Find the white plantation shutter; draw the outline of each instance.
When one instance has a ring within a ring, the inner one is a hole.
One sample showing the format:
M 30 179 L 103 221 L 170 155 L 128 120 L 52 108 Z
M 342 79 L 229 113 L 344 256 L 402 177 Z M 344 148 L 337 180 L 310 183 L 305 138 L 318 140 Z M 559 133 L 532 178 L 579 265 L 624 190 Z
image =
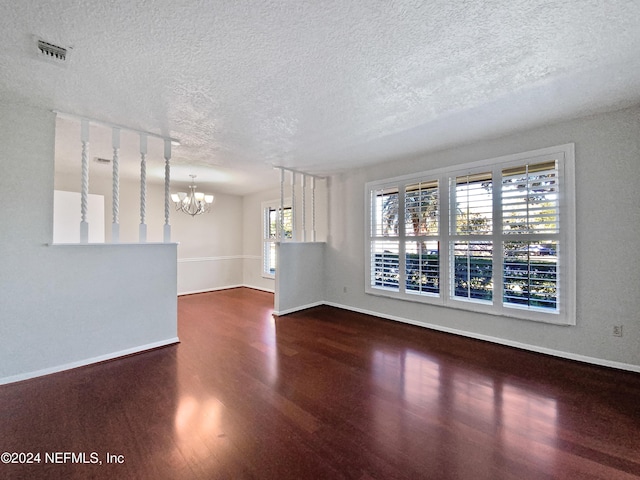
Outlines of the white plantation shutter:
M 400 285 L 399 281 L 400 275 L 400 244 L 399 240 L 400 230 L 400 218 L 399 214 L 400 200 L 399 190 L 396 185 L 371 192 L 371 230 L 370 253 L 371 264 L 370 269 L 370 283 L 372 287 L 398 291 Z
M 539 234 L 558 233 L 558 206 L 557 161 L 553 160 L 545 163 L 507 168 L 502 171 L 502 179 L 503 231 L 509 234 L 521 234 L 532 233 Z
M 452 177 L 449 182 L 452 195 L 451 208 L 453 215 L 451 226 L 450 259 L 450 289 L 452 298 L 486 302 L 491 302 L 493 297 L 493 243 L 484 239 L 478 241 L 477 236 L 481 238 L 491 235 L 493 231 L 493 183 L 492 172 L 481 171 Z
M 452 283 L 451 288 L 452 297 L 485 302 L 493 300 L 493 243 L 486 241 L 452 241 L 451 279 Z
M 373 241 L 371 244 L 372 253 L 371 258 L 372 263 L 371 268 L 372 275 L 371 280 L 371 285 L 376 287 L 395 290 L 399 289 L 399 241 L 384 241 Z
M 430 181 L 408 185 L 405 189 L 405 231 L 407 236 L 424 236 L 437 235 L 439 231 L 438 181 Z
M 430 295 L 437 295 L 440 291 L 440 269 L 439 265 L 440 261 L 440 242 L 431 240 L 416 242 L 415 238 L 405 242 L 405 286 L 407 294 Z
M 503 299 L 505 306 L 522 307 L 534 309 L 545 309 L 551 311 L 557 311 L 559 306 L 558 301 L 558 246 L 556 240 L 542 240 L 538 242 L 504 242 L 503 271 Z
M 575 324 L 575 241 L 574 146 L 569 144 L 545 149 L 369 183 L 366 187 L 368 205 L 366 251 L 369 276 L 365 289 L 367 293 L 531 320 L 563 324 Z
M 455 177 L 455 194 L 454 207 L 456 212 L 455 233 L 460 235 L 471 234 L 490 234 L 492 230 L 493 209 L 491 192 L 492 186 L 492 175 L 490 171 L 485 173 L 469 174 L 461 176 Z
M 381 189 L 373 192 L 371 197 L 372 203 L 372 235 L 376 237 L 399 236 L 399 194 L 397 186 L 391 188 Z
M 545 162 L 520 165 L 503 169 L 502 175 L 503 274 L 503 303 L 508 307 L 548 310 L 554 312 L 559 309 L 558 298 L 559 211 L 558 161 L 554 159 Z
M 407 185 L 404 189 L 404 257 L 405 261 L 404 276 L 404 284 L 406 293 L 414 295 L 438 295 L 440 290 L 440 244 L 439 240 L 440 226 L 439 184 L 436 179 Z

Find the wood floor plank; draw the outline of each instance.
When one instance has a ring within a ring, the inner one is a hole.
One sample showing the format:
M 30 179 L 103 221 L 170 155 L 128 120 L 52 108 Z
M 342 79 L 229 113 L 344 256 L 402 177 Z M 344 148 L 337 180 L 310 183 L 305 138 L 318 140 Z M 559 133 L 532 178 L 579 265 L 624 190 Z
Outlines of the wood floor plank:
M 0 464 L 0 478 L 31 479 L 302 479 L 523 479 L 562 478 L 623 479 L 640 478 L 640 375 L 560 359 L 322 306 L 274 319 L 272 294 L 243 288 L 179 297 L 178 307 L 180 344 L 104 363 L 0 387 L 0 452 L 98 453 L 102 465 L 70 463 Z M 106 464 L 106 452 L 124 457 L 124 464 Z

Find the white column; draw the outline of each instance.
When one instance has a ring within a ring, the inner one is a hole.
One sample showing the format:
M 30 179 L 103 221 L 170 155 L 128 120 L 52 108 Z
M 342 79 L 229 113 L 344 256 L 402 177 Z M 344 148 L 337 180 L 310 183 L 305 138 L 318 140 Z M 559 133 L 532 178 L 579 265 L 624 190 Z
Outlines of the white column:
M 170 170 L 171 148 L 171 141 L 165 138 L 164 143 L 165 172 L 165 185 L 164 212 L 165 216 L 164 233 L 163 241 L 168 244 L 171 240 L 171 227 L 169 223 L 170 209 Z
M 302 220 L 301 218 L 302 224 L 302 241 L 305 242 L 307 241 L 306 222 L 306 175 L 302 173 Z
M 120 137 L 120 129 L 114 127 L 112 130 L 112 145 L 113 151 L 112 174 L 112 214 L 113 218 L 112 225 L 112 243 L 119 243 L 119 231 L 120 233 L 119 224 L 119 159 Z
M 88 156 L 89 130 L 89 122 L 85 119 L 81 119 L 81 138 L 82 146 L 81 169 L 81 212 L 80 235 L 80 243 L 88 244 L 88 234 L 89 226 L 87 221 L 88 205 L 88 189 L 89 185 Z
M 139 243 L 146 243 L 147 234 L 146 215 L 146 165 L 147 143 L 147 136 L 144 134 L 140 134 L 140 153 L 141 157 L 140 172 L 140 216 L 141 222 L 139 226 Z
M 284 236 L 283 230 L 284 220 L 284 180 L 285 172 L 283 168 L 280 168 L 280 199 L 279 220 L 278 237 L 281 242 Z
M 296 225 L 296 198 L 295 193 L 296 173 L 293 171 L 291 171 L 291 196 L 292 194 L 291 203 L 291 212 L 292 234 L 292 240 L 297 241 L 298 239 Z
M 315 177 L 311 177 L 312 209 L 312 242 L 316 242 L 316 217 L 315 212 L 316 208 L 315 199 L 315 181 L 316 181 Z

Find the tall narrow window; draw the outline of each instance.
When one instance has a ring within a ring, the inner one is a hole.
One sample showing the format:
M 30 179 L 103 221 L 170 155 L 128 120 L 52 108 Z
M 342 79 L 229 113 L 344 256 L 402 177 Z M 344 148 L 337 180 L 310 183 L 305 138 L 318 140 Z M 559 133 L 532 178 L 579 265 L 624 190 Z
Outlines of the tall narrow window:
M 371 271 L 370 286 L 397 291 L 399 290 L 400 266 L 400 201 L 399 190 L 395 187 L 381 189 L 371 192 L 372 212 L 372 228 L 370 244 Z
M 559 224 L 558 173 L 557 160 L 542 163 L 530 164 L 504 169 L 502 175 L 503 255 L 504 280 L 503 295 L 505 305 L 554 310 L 558 309 L 558 254 Z
M 418 294 L 439 294 L 440 289 L 439 266 L 440 244 L 438 236 L 439 232 L 439 204 L 438 181 L 425 181 L 405 186 L 404 202 L 405 232 L 404 246 L 405 250 L 405 267 L 406 289 L 407 293 Z
M 493 202 L 492 189 L 493 185 L 491 172 L 482 172 L 454 177 L 450 179 L 452 198 L 451 212 L 454 220 L 451 224 L 451 240 L 450 251 L 453 257 L 450 264 L 453 298 L 481 301 L 491 301 L 493 297 L 493 242 L 486 237 L 493 233 Z
M 269 277 L 274 277 L 276 270 L 276 243 L 281 240 L 278 236 L 278 228 L 280 207 L 266 206 L 264 210 L 263 260 L 263 275 Z M 292 238 L 292 209 L 290 206 L 283 209 L 283 218 L 282 235 L 284 240 Z

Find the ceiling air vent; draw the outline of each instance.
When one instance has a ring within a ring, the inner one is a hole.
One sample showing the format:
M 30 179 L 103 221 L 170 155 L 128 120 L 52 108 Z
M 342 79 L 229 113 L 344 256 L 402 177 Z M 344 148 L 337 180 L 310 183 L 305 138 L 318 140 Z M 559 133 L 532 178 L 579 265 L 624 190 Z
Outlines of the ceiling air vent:
M 67 56 L 67 49 L 59 46 L 57 46 L 41 40 L 38 40 L 37 43 L 38 48 L 41 54 L 49 58 L 49 59 L 64 62 Z

